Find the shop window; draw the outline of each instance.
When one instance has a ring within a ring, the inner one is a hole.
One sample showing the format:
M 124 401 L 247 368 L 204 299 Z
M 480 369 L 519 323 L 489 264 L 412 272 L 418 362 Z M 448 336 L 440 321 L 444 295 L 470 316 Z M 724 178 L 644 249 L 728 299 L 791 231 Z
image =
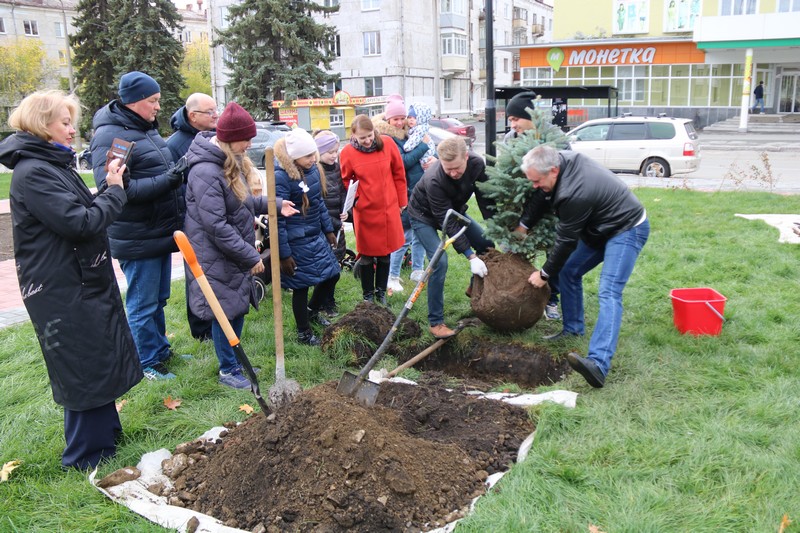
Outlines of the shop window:
M 690 73 L 690 65 L 672 65 L 672 69 L 671 74 L 672 77 L 688 77 Z
M 744 75 L 744 65 L 742 64 L 733 64 L 733 77 L 737 78 L 739 77 L 743 77 Z
M 708 105 L 710 88 L 710 79 L 706 78 L 693 78 L 691 81 L 691 92 L 690 105 L 693 106 L 704 107 Z
M 670 77 L 669 66 L 667 65 L 653 65 L 651 68 L 651 74 L 653 78 L 662 77 Z
M 537 76 L 536 71 L 539 69 L 533 68 L 522 68 L 520 71 L 520 78 L 522 86 L 533 85 L 537 85 Z
M 445 100 L 452 100 L 452 82 L 453 80 L 448 78 L 443 80 L 443 96 Z
M 341 109 L 331 108 L 329 118 L 330 124 L 330 128 L 339 127 L 344 127 L 344 118 L 345 120 L 344 110 Z
M 601 67 L 601 72 L 600 70 L 601 77 L 606 78 L 615 78 L 616 76 L 615 67 L 611 67 L 605 66 L 607 67 Z
M 778 8 L 778 12 L 793 12 L 800 11 L 800 0 L 779 0 Z
M 363 32 L 364 56 L 372 56 L 381 54 L 380 39 L 380 32 L 378 31 Z
M 710 105 L 713 106 L 724 106 L 722 107 L 730 106 L 731 80 L 730 78 L 712 78 L 710 82 L 711 83 L 710 96 Z
M 28 36 L 38 36 L 39 34 L 38 25 L 37 21 L 31 20 L 24 20 L 23 22 L 24 30 L 24 34 Z
M 594 82 L 598 79 L 599 75 L 599 67 L 584 67 L 584 80 L 590 80 Z
M 670 89 L 669 106 L 686 107 L 689 103 L 689 79 L 673 79 L 670 85 Z
M 617 85 L 620 90 L 619 95 L 619 99 L 626 102 L 635 101 L 642 102 L 645 97 L 645 79 L 619 79 Z
M 742 15 L 756 14 L 756 0 L 722 0 L 721 5 L 721 16 Z
M 711 65 L 711 76 L 731 76 L 732 68 L 730 64 L 721 64 L 719 65 Z
M 582 80 L 583 76 L 583 67 L 569 67 L 565 70 L 567 70 L 567 76 L 570 80 L 577 81 Z
M 710 65 L 701 64 L 691 65 L 691 70 L 692 76 L 701 76 L 706 77 L 710 75 L 711 68 Z
M 656 78 L 651 80 L 649 93 L 650 101 L 649 105 L 654 106 L 665 106 L 668 104 L 669 90 L 669 79 L 660 79 Z
M 383 96 L 382 83 L 382 77 L 372 77 L 370 78 L 365 78 L 365 96 Z

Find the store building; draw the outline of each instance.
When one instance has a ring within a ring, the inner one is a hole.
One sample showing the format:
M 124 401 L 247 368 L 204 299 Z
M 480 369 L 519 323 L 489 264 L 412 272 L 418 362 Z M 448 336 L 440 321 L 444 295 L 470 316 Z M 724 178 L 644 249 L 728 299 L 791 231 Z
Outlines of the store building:
M 738 115 L 753 105 L 752 89 L 763 80 L 766 110 L 771 113 L 800 113 L 800 0 L 599 0 L 592 2 L 577 0 L 560 0 L 554 4 L 554 42 L 519 47 L 522 86 L 613 85 L 619 88 L 619 112 L 650 115 L 661 113 L 693 119 L 699 128 Z M 569 102 L 570 109 L 586 108 L 588 118 L 603 116 L 606 103 L 585 99 Z
M 382 111 L 388 99 L 388 96 L 352 96 L 344 91 L 337 91 L 331 98 L 321 98 L 286 100 L 279 100 L 273 101 L 272 105 L 277 111 L 276 118 L 292 127 L 296 126 L 309 131 L 321 129 L 328 129 L 337 134 L 340 138 L 345 139 L 349 137 L 348 128 L 357 114 L 372 114 L 376 111 Z

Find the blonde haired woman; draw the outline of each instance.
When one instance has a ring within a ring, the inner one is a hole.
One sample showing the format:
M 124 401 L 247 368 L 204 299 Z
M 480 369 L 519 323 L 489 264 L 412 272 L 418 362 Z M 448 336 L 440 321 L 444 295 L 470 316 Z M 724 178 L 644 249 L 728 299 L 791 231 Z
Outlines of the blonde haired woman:
M 249 113 L 236 103 L 230 102 L 219 118 L 216 132 L 199 132 L 186 154 L 190 167 L 187 189 L 187 207 L 185 230 L 201 266 L 237 336 L 241 334 L 245 317 L 251 304 L 255 304 L 252 276 L 265 270 L 255 246 L 254 215 L 267 212 L 267 200 L 266 196 L 253 195 L 252 188 L 261 184 L 258 173 L 246 153 L 256 132 L 255 123 Z M 190 275 L 188 280 L 190 308 L 200 319 L 212 321 L 212 338 L 220 365 L 219 380 L 223 385 L 239 389 L 250 388 L 250 382 L 244 375 L 232 349 L 195 279 Z M 281 215 L 288 216 L 297 213 L 292 202 L 276 199 Z
M 0 162 L 13 170 L 10 194 L 15 260 L 23 300 L 36 332 L 45 361 L 55 402 L 64 407 L 65 448 L 62 455 L 62 466 L 80 469 L 94 468 L 102 459 L 115 455 L 117 439 L 122 430 L 114 402 L 141 380 L 143 375 L 112 266 L 106 229 L 120 215 L 127 200 L 122 177 L 124 169 L 116 159 L 110 162 L 106 177 L 106 188 L 94 196 L 73 168 L 74 152 L 71 147 L 79 112 L 78 100 L 59 91 L 43 91 L 27 96 L 9 118 L 9 125 L 18 131 L 0 143 Z

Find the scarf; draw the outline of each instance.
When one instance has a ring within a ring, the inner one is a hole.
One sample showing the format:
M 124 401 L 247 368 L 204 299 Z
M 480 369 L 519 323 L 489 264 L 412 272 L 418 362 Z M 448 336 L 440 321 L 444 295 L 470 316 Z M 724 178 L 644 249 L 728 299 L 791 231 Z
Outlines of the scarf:
M 373 143 L 370 147 L 364 147 L 360 145 L 354 136 L 350 138 L 350 144 L 357 150 L 364 153 L 371 153 L 377 151 L 377 144 Z

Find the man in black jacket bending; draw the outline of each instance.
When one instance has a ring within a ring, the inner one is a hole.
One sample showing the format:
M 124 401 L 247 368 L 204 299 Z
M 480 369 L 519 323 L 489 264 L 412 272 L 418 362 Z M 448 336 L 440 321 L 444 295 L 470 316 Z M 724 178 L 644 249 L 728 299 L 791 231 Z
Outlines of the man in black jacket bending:
M 645 209 L 639 201 L 616 175 L 585 156 L 574 152 L 557 150 L 547 145 L 539 145 L 524 156 L 521 168 L 534 187 L 546 194 L 537 194 L 526 208 L 533 223 L 552 207 L 558 218 L 556 241 L 541 270 L 530 275 L 529 282 L 536 287 L 543 287 L 551 275 L 559 274 L 563 320 L 562 336 L 579 336 L 585 333 L 582 281 L 583 276 L 598 265 L 604 263 L 599 282 L 599 313 L 589 345 L 588 356 L 584 358 L 573 352 L 568 354 L 568 363 L 595 388 L 603 387 L 617 345 L 622 316 L 622 294 L 640 252 L 647 240 L 650 228 Z

